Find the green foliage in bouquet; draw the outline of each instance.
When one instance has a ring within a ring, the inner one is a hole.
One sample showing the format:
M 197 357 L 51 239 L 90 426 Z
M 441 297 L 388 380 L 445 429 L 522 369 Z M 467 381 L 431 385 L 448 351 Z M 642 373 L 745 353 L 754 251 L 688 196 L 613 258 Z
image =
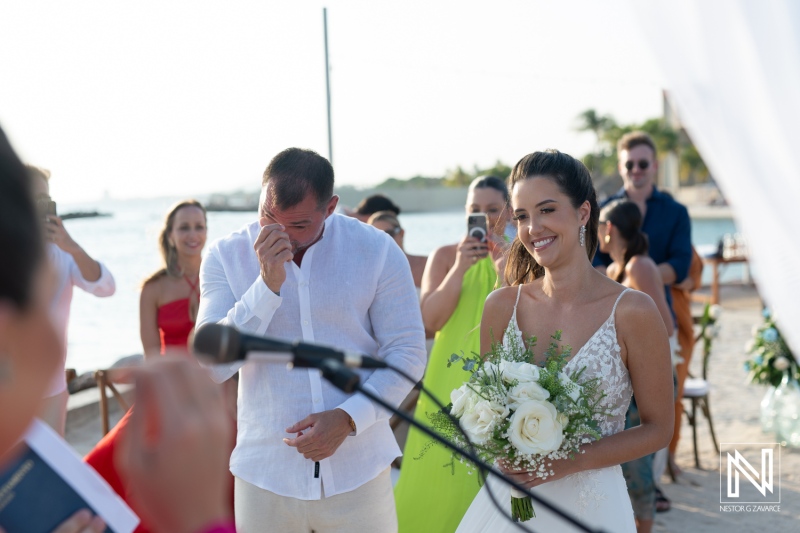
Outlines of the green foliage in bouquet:
M 784 340 L 769 310 L 765 308 L 763 312 L 764 321 L 761 325 L 754 328 L 753 338 L 746 347 L 746 352 L 750 355 L 743 366 L 748 373 L 748 378 L 752 383 L 779 386 L 785 374 L 788 373 L 789 379 L 795 381 L 800 381 L 797 361 Z
M 481 460 L 490 463 L 500 461 L 511 468 L 530 472 L 534 476 L 544 479 L 554 474 L 549 466 L 553 460 L 573 458 L 582 445 L 601 438 L 600 423 L 609 414 L 602 404 L 604 394 L 599 378 L 584 379 L 585 366 L 567 375 L 565 368 L 572 355 L 571 346 L 565 345 L 559 349 L 560 330 L 553 335 L 544 355 L 543 366 L 536 365 L 533 351 L 538 339 L 532 336 L 527 343 L 510 334 L 506 344 L 494 343 L 490 352 L 483 357 L 476 354 L 469 356 L 453 354 L 447 365 L 460 364 L 464 370 L 471 373 L 470 379 L 451 393 L 451 403 L 439 411 L 427 414 L 433 430 L 462 447 L 470 447 Z M 534 516 L 529 497 L 515 496 L 512 491 L 512 516 L 524 521 Z M 436 441 L 430 441 L 417 458 L 421 458 Z M 464 462 L 463 458 L 454 454 L 454 461 Z

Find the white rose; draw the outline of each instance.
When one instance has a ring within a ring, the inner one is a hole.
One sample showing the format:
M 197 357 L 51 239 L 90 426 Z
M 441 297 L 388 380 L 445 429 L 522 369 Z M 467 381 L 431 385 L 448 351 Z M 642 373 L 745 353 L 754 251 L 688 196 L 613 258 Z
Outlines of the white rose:
M 452 415 L 458 418 L 462 417 L 465 411 L 472 409 L 481 397 L 471 388 L 466 383 L 459 388 L 452 391 L 450 397 L 453 406 L 451 410 Z
M 559 413 L 551 403 L 546 401 L 536 401 L 532 400 L 522 404 L 510 418 L 509 440 L 521 454 L 546 454 L 558 449 L 563 441 L 563 421 L 565 417 L 559 417 Z
M 517 381 L 521 383 L 526 382 L 535 382 L 539 380 L 539 368 L 535 365 L 523 362 L 518 362 L 502 361 L 500 364 L 500 369 L 503 373 L 504 380 L 507 382 Z
M 722 310 L 721 306 L 717 304 L 715 304 L 709 307 L 709 316 L 711 319 L 716 321 L 720 318 Z
M 477 444 L 483 444 L 491 438 L 494 429 L 497 421 L 504 419 L 510 413 L 507 407 L 497 402 L 482 399 L 477 402 L 473 408 L 465 412 L 459 421 L 462 428 L 470 438 L 471 441 Z
M 782 356 L 778 356 L 773 363 L 774 368 L 779 371 L 783 371 L 788 369 L 790 365 L 790 361 L 786 357 Z
M 550 397 L 550 393 L 536 382 L 520 382 L 511 389 L 508 393 L 508 406 L 512 409 L 516 409 L 520 405 L 530 400 L 544 401 Z
M 582 387 L 576 383 L 571 380 L 567 375 L 563 373 L 559 373 L 559 379 L 562 385 L 567 389 L 567 393 L 570 398 L 575 401 L 579 401 L 578 400 L 582 391 Z
M 752 339 L 748 341 L 747 342 L 744 347 L 746 353 L 749 353 L 753 351 L 755 347 L 755 343 Z

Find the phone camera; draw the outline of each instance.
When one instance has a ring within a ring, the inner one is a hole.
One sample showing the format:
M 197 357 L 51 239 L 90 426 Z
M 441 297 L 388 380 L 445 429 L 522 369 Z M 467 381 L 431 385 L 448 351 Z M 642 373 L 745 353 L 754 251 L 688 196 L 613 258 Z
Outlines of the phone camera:
M 486 232 L 483 228 L 479 227 L 473 227 L 468 235 L 479 240 L 484 240 L 486 236 Z

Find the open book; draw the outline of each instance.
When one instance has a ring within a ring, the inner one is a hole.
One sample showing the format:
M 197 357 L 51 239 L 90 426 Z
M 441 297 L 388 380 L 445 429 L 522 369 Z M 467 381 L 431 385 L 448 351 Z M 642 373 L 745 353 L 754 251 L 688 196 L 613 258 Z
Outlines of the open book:
M 35 419 L 24 439 L 24 452 L 0 470 L 0 527 L 8 533 L 50 533 L 65 520 L 80 509 L 87 509 L 103 518 L 107 525 L 107 533 L 131 533 L 139 522 L 138 517 L 98 474 L 80 458 L 70 446 L 45 423 Z

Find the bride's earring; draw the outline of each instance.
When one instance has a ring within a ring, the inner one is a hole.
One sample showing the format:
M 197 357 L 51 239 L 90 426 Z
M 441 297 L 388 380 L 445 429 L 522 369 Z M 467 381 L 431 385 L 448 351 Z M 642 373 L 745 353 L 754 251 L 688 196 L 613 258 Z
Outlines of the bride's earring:
M 586 229 L 585 225 L 580 227 L 579 240 L 580 246 L 583 247 L 585 246 L 585 239 Z
M 604 242 L 607 244 L 609 244 L 611 240 L 611 238 L 610 234 L 607 233 L 604 238 Z

